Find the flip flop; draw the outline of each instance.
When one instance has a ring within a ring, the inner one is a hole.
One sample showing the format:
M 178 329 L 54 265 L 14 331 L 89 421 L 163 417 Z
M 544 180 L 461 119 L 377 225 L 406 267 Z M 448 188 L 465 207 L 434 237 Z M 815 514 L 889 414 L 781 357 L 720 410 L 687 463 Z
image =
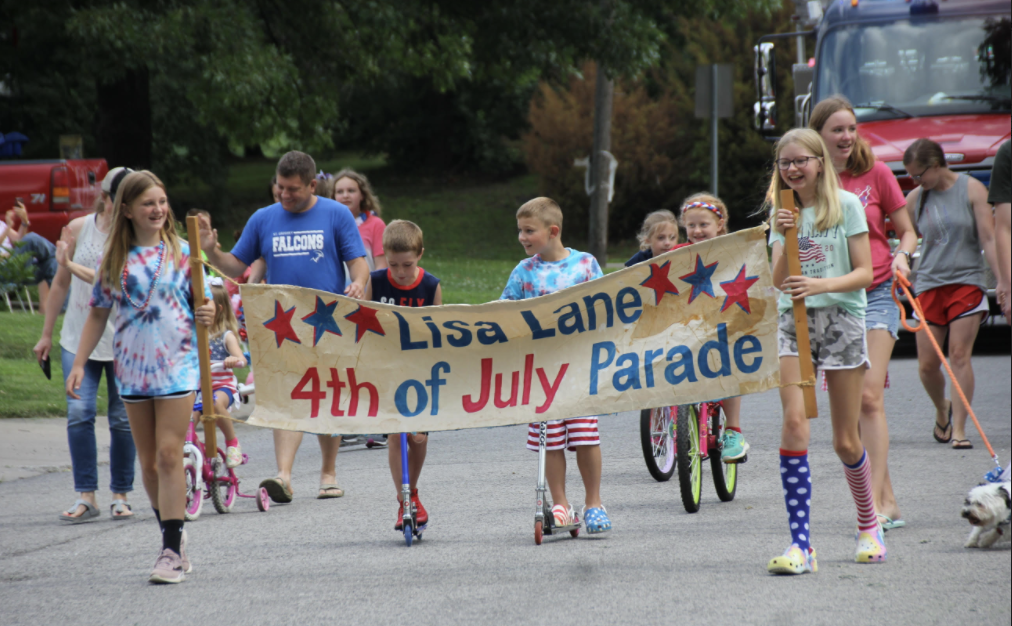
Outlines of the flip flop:
M 343 490 L 336 484 L 320 484 L 317 499 L 326 499 L 339 498 L 345 495 Z
M 882 514 L 876 514 L 880 524 L 884 530 L 888 530 L 905 527 L 906 523 L 904 520 L 894 520 L 887 516 Z
M 966 450 L 973 449 L 973 444 L 969 440 L 963 439 L 956 439 L 952 441 L 952 448 L 956 450 Z
M 936 421 L 934 426 L 933 437 L 939 443 L 945 444 L 952 441 L 952 405 L 951 400 L 948 413 L 948 422 L 944 427 L 940 426 Z M 941 437 L 937 433 L 941 431 Z
M 126 500 L 118 498 L 113 500 L 113 502 L 110 506 L 110 514 L 113 520 L 123 520 L 133 518 L 132 508 Z M 129 512 L 129 514 L 124 514 L 125 512 Z
M 58 516 L 60 520 L 69 522 L 75 524 L 89 522 L 100 516 L 100 510 L 90 503 L 82 499 L 78 499 L 71 508 Z M 76 512 L 78 506 L 85 506 L 85 512 L 79 516 L 71 515 Z
M 278 477 L 263 480 L 258 487 L 265 489 L 273 502 L 280 503 L 288 503 L 292 502 L 293 496 L 292 492 L 288 486 Z

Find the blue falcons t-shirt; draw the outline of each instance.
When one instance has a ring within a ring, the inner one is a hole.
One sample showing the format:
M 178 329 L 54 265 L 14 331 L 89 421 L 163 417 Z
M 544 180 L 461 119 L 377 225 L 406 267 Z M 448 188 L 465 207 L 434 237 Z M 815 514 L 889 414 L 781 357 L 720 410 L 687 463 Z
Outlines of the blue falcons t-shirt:
M 406 286 L 399 285 L 390 277 L 388 269 L 382 269 L 371 272 L 372 300 L 378 302 L 401 306 L 414 307 L 432 306 L 440 279 L 420 268 L 419 275 L 413 284 Z
M 317 197 L 315 205 L 304 213 L 287 212 L 279 202 L 259 210 L 248 220 L 240 239 L 232 250 L 232 254 L 247 266 L 262 256 L 267 262 L 266 280 L 268 284 L 285 284 L 316 289 L 339 294 L 344 292 L 346 281 L 343 263 L 366 255 L 358 228 L 350 211 L 344 205 L 332 200 Z

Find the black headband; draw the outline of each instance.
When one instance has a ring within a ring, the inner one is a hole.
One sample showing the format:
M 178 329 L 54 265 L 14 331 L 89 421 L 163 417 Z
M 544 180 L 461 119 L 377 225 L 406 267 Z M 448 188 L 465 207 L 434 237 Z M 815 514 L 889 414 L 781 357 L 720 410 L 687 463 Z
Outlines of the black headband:
M 127 168 L 122 168 L 113 179 L 110 184 L 110 196 L 114 201 L 120 184 L 127 175 L 134 172 L 134 170 Z

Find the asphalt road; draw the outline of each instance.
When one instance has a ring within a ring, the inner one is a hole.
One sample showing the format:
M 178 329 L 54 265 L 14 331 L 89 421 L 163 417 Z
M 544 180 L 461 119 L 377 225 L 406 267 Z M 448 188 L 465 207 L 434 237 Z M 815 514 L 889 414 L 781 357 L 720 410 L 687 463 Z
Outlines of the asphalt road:
M 536 455 L 524 450 L 524 426 L 433 434 L 420 491 L 433 519 L 423 541 L 408 549 L 394 530 L 395 496 L 383 449 L 344 448 L 338 458 L 339 481 L 348 493 L 342 500 L 315 501 L 320 450 L 307 438 L 295 467 L 296 502 L 259 513 L 253 500 L 240 500 L 229 515 L 218 515 L 207 502 L 200 520 L 187 524 L 194 571 L 181 586 L 150 586 L 146 581 L 159 547 L 157 527 L 138 480 L 133 498 L 139 518 L 125 523 L 109 520 L 107 507 L 98 522 L 66 527 L 56 517 L 72 500 L 72 477 L 64 471 L 0 484 L 0 625 L 185 624 L 496 624 L 820 624 L 1009 624 L 1012 619 L 1012 555 L 1008 547 L 984 552 L 961 547 L 970 527 L 958 516 L 963 497 L 992 463 L 974 431 L 975 451 L 954 451 L 931 440 L 932 411 L 917 379 L 915 360 L 894 360 L 886 405 L 892 430 L 892 475 L 908 527 L 887 532 L 888 564 L 860 565 L 853 563 L 855 512 L 840 465 L 832 450 L 829 417 L 816 421 L 811 450 L 814 477 L 813 538 L 819 553 L 820 573 L 791 579 L 766 575 L 766 560 L 780 553 L 789 541 L 778 471 L 780 404 L 775 392 L 747 398 L 742 419 L 753 453 L 741 470 L 737 499 L 720 504 L 705 469 L 702 511 L 692 516 L 681 507 L 676 480 L 657 484 L 646 471 L 639 446 L 638 415 L 627 413 L 601 419 L 604 462 L 603 496 L 615 529 L 600 538 L 549 537 L 537 548 L 532 536 Z M 975 406 L 1004 463 L 1010 456 L 1010 357 L 1006 355 L 975 358 L 978 381 Z M 238 471 L 247 491 L 274 471 L 270 432 L 241 427 L 240 434 L 251 463 Z M 583 500 L 574 460 L 569 472 L 571 500 Z M 828 416 L 827 396 L 820 391 L 821 413 Z M 101 484 L 108 484 L 108 466 L 101 467 Z

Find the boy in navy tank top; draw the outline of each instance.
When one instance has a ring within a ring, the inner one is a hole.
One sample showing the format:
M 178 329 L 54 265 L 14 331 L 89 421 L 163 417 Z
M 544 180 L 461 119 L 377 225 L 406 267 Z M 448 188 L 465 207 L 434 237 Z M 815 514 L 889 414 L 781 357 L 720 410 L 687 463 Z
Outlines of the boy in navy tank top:
M 442 305 L 442 293 L 439 279 L 417 265 L 424 253 L 422 229 L 410 221 L 394 220 L 386 227 L 383 237 L 383 245 L 389 267 L 371 272 L 370 281 L 365 292 L 365 299 L 399 306 L 416 307 Z M 428 516 L 418 497 L 417 484 L 426 455 L 427 447 L 427 433 L 414 433 L 407 437 L 409 450 L 408 459 L 411 490 L 411 499 L 417 510 L 417 523 L 422 526 L 428 522 Z M 400 496 L 400 490 L 402 477 L 401 462 L 400 437 L 388 437 L 388 460 L 399 503 L 395 530 L 402 530 L 403 506 Z

